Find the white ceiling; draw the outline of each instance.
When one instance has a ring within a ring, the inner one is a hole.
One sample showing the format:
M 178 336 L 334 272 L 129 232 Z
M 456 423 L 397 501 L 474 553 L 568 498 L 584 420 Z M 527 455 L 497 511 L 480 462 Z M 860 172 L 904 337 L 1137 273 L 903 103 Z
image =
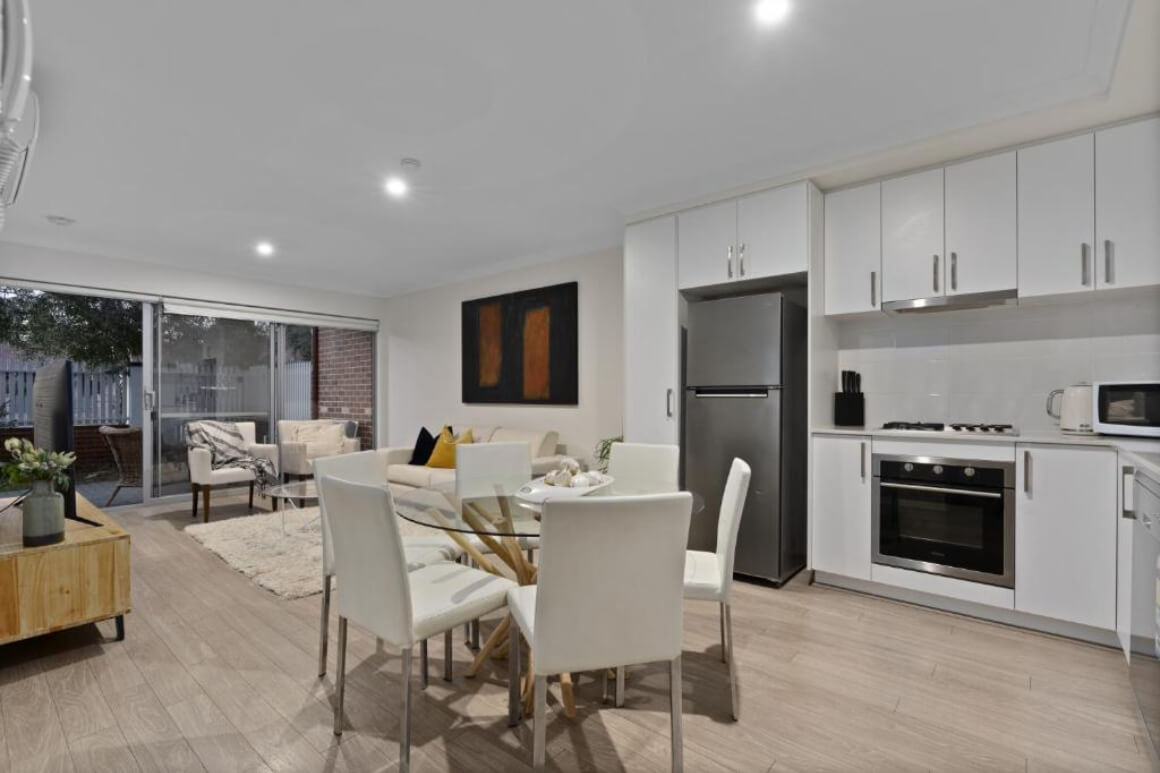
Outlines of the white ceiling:
M 756 27 L 750 2 L 693 0 L 498 0 L 317 2 L 274 0 L 173 2 L 38 0 L 32 9 L 35 38 L 34 86 L 42 100 L 41 142 L 21 199 L 9 214 L 4 240 L 316 287 L 387 295 L 618 244 L 626 215 L 1108 90 L 1129 0 L 795 0 L 788 20 L 776 29 Z M 379 186 L 406 155 L 423 160 L 408 200 L 390 200 Z M 273 260 L 256 259 L 251 245 L 264 237 L 279 245 Z M 77 219 L 69 228 L 47 224 L 48 213 Z

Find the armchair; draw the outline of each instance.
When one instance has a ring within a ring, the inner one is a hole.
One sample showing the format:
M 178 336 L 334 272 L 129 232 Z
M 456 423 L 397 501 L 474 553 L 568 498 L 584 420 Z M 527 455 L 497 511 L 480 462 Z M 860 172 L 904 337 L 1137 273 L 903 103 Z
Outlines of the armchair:
M 313 475 L 312 464 L 314 459 L 353 453 L 360 450 L 360 441 L 357 436 L 358 422 L 343 420 L 281 420 L 277 422 L 280 462 L 279 469 L 284 479 L 294 476 L 304 478 Z
M 200 491 L 202 498 L 203 519 L 208 523 L 210 518 L 210 492 L 212 488 L 249 482 L 249 508 L 253 510 L 253 500 L 255 476 L 253 471 L 239 467 L 223 467 L 216 470 L 212 468 L 212 455 L 206 448 L 187 448 L 187 460 L 192 488 L 192 515 L 196 519 L 198 510 L 198 496 Z M 278 446 L 271 444 L 259 444 L 255 442 L 256 426 L 254 422 L 237 422 L 236 427 L 243 437 L 250 454 L 255 457 L 268 458 L 278 470 Z

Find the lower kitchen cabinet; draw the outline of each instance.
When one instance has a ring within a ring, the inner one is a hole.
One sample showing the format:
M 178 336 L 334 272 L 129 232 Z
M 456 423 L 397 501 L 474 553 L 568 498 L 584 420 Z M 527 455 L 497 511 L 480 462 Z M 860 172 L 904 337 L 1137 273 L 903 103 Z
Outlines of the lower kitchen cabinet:
M 812 569 L 864 580 L 870 580 L 871 546 L 871 499 L 870 438 L 859 436 L 820 436 L 813 437 L 812 460 Z
M 1015 610 L 1108 630 L 1116 629 L 1117 473 L 1117 453 L 1111 448 L 1017 445 L 1016 466 L 1016 571 Z

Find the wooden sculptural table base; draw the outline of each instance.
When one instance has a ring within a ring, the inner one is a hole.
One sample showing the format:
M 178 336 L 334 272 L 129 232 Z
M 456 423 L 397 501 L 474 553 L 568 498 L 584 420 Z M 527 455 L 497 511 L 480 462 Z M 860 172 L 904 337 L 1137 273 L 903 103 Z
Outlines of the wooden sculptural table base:
M 522 586 L 537 584 L 538 568 L 527 559 L 516 537 L 494 535 L 488 525 L 493 519 L 474 502 L 462 508 L 462 516 L 492 553 L 511 570 L 517 583 Z M 467 673 L 468 678 L 473 678 L 489 657 L 504 658 L 508 655 L 510 615 L 501 621 L 483 643 Z M 437 521 L 447 525 L 445 531 L 482 570 L 497 575 L 502 574 L 480 551 L 437 510 L 431 508 L 430 513 Z M 524 659 L 527 664 L 521 685 L 521 695 L 525 714 L 531 713 L 533 693 L 532 658 L 529 649 Z M 574 718 L 576 713 L 573 685 L 571 674 L 562 672 L 560 679 L 562 702 L 565 714 Z M 503 520 L 510 526 L 512 522 L 506 499 L 500 495 L 497 499 Z

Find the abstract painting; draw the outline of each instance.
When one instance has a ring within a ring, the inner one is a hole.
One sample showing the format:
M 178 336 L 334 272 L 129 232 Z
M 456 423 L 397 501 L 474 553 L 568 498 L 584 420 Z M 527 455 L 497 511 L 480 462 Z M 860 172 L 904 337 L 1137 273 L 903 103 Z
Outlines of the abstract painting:
M 578 405 L 578 283 L 572 282 L 552 286 L 462 302 L 462 398 L 464 403 L 496 403 Z

